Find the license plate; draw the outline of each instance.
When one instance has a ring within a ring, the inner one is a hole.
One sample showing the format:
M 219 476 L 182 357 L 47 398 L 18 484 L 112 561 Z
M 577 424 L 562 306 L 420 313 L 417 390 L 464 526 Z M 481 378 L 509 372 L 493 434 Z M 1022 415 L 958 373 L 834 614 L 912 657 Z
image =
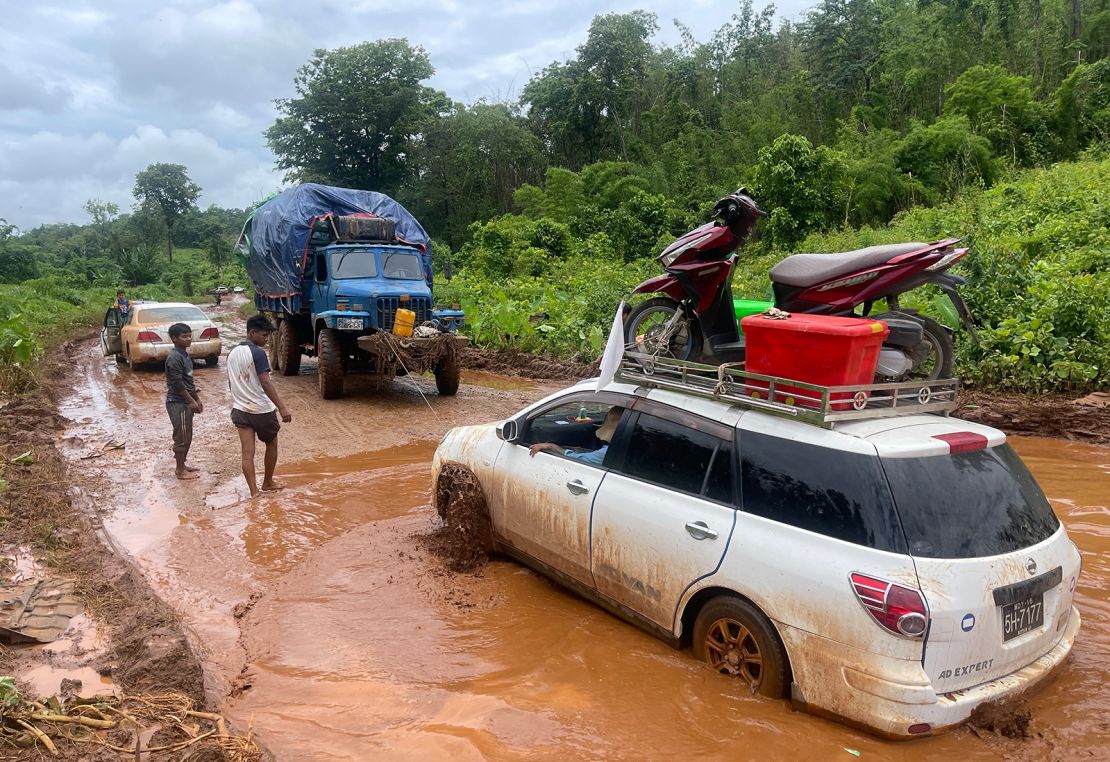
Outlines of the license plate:
M 362 329 L 364 324 L 363 323 L 363 318 L 341 317 L 336 318 L 336 325 L 337 329 Z
M 1003 632 L 1003 642 L 1007 641 L 1043 626 L 1044 620 L 1043 594 L 1038 594 L 1029 598 L 1002 606 Z

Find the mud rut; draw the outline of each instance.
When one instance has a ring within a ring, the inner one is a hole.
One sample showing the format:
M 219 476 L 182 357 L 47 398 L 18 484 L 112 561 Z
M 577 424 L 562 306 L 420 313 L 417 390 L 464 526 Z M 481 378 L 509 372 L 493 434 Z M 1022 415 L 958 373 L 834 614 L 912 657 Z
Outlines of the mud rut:
M 437 441 L 449 427 L 501 418 L 552 387 L 465 369 L 458 397 L 438 398 L 432 378 L 400 379 L 379 388 L 369 377 L 349 380 L 346 399 L 324 402 L 317 398 L 314 364 L 306 360 L 300 376 L 276 380 L 294 415 L 282 432 L 278 475 L 288 489 L 253 501 L 245 500 L 233 430 L 229 424 L 224 367 L 195 370 L 206 411 L 197 417 L 192 459 L 203 477 L 190 483 L 173 480 L 160 368 L 129 372 L 86 342 L 76 356 L 88 365 L 88 376 L 61 405 L 61 413 L 73 421 L 62 446 L 113 543 L 137 565 L 159 595 L 183 617 L 204 663 L 204 686 L 210 702 L 241 727 L 249 726 L 276 759 L 407 757 L 570 759 L 682 756 L 711 758 L 850 759 L 847 748 L 871 759 L 1110 757 L 1105 707 L 1110 699 L 1110 613 L 1103 593 L 1110 578 L 1110 451 L 1084 444 L 1029 439 L 1017 442 L 1085 555 L 1078 600 L 1085 619 L 1072 663 L 1056 681 L 1027 703 L 1030 721 L 1017 738 L 1006 737 L 1001 725 L 960 731 L 911 744 L 895 745 L 750 695 L 661 643 L 509 562 L 497 560 L 468 573 L 453 572 L 433 551 L 438 523 L 430 492 L 429 463 Z M 126 449 L 81 461 L 92 443 L 107 437 L 127 440 Z M 221 313 L 228 350 L 240 324 L 229 310 Z

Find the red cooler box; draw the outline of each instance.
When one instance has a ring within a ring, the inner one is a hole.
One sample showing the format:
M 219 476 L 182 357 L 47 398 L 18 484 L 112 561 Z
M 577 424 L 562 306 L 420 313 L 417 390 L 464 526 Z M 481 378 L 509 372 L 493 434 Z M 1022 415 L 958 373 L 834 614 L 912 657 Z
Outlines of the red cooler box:
M 890 331 L 885 323 L 877 320 L 791 313 L 789 318 L 774 319 L 760 315 L 745 316 L 741 322 L 746 340 L 746 372 L 792 379 L 825 386 L 865 385 L 873 383 L 880 347 Z M 794 400 L 794 395 L 814 395 L 811 391 L 783 386 L 776 388 L 776 401 L 811 406 L 818 404 L 802 398 Z M 839 393 L 832 398 L 851 399 L 851 393 Z M 849 403 L 830 406 L 834 409 L 849 409 Z

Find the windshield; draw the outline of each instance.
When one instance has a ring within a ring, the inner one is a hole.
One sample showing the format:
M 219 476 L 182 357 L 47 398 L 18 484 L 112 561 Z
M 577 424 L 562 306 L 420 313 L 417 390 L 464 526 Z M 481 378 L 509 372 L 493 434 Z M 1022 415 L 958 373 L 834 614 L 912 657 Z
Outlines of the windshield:
M 1025 548 L 1047 539 L 1060 525 L 1043 493 L 1024 464 L 1008 444 L 989 449 L 936 457 L 883 459 L 883 463 L 912 555 L 933 558 L 970 558 L 1004 554 Z
M 331 266 L 331 278 L 338 279 L 371 278 L 377 276 L 376 262 L 371 249 L 345 249 L 332 252 L 330 260 Z
M 418 255 L 411 253 L 394 251 L 382 253 L 382 266 L 383 274 L 386 278 L 396 279 L 424 280 L 422 264 Z
M 135 323 L 146 324 L 195 321 L 208 321 L 207 317 L 198 307 L 188 305 L 168 306 L 143 309 L 135 319 Z

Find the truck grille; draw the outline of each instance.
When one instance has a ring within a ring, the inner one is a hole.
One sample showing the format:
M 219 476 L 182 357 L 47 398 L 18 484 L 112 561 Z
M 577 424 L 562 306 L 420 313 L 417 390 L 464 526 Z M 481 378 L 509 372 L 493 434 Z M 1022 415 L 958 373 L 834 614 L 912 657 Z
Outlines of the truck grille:
M 398 308 L 402 307 L 415 312 L 415 325 L 418 326 L 431 319 L 431 300 L 426 298 L 413 298 L 402 304 L 396 296 L 377 299 L 377 328 L 384 330 L 392 330 Z

